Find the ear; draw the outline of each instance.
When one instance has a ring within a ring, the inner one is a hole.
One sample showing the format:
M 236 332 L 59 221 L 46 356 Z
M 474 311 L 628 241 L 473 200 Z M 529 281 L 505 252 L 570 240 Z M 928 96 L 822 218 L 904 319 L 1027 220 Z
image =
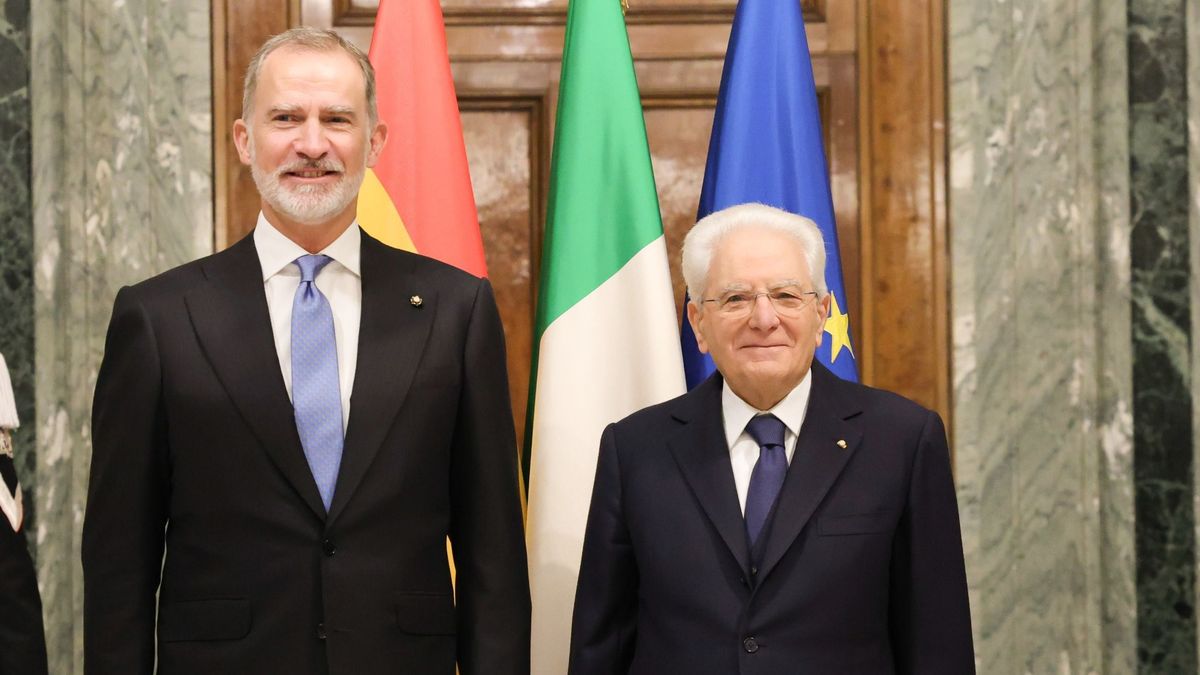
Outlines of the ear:
M 239 118 L 233 123 L 233 138 L 241 163 L 248 166 L 251 164 L 251 160 L 249 144 L 249 130 L 247 124 L 243 119 Z
M 818 346 L 822 343 L 823 337 L 825 333 L 824 328 L 830 312 L 831 306 L 832 293 L 827 291 L 825 295 L 818 303 L 816 308 L 819 320 L 816 331 L 816 345 Z
M 376 164 L 386 143 L 388 132 L 388 126 L 384 123 L 378 122 L 369 137 L 369 149 L 366 164 L 367 168 L 373 168 Z
M 687 317 L 694 333 L 699 351 L 705 354 L 709 352 L 706 341 L 703 328 L 704 316 L 694 300 L 689 300 L 686 309 Z

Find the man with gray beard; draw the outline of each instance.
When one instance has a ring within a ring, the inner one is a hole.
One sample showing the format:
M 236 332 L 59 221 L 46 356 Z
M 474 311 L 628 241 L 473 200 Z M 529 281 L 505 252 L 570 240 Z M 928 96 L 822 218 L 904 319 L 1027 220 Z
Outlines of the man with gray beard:
M 93 675 L 277 673 L 327 675 L 389 673 L 526 675 L 529 671 L 529 596 L 502 328 L 489 282 L 424 257 L 388 248 L 362 231 L 355 221 L 358 188 L 387 140 L 387 127 L 377 119 L 373 68 L 363 53 L 331 31 L 298 28 L 270 39 L 252 60 L 246 76 L 243 115 L 232 128 L 240 159 L 250 168 L 262 199 L 254 232 L 227 250 L 119 291 L 96 387 L 92 425 L 93 455 L 83 539 L 86 672 Z M 452 587 L 446 539 L 451 539 L 457 576 Z

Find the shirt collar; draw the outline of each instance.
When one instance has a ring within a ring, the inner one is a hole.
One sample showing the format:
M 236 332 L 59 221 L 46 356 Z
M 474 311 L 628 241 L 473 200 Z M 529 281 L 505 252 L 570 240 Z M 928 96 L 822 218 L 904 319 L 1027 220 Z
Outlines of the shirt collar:
M 263 275 L 264 282 L 277 274 L 288 269 L 297 258 L 309 254 L 306 250 L 288 238 L 270 223 L 260 211 L 253 235 Z M 361 231 L 356 220 L 336 239 L 320 252 L 340 264 L 356 276 L 360 276 Z
M 783 422 L 788 431 L 797 436 L 804 419 L 810 395 L 812 372 L 811 368 L 799 384 L 783 399 L 768 411 L 760 411 L 747 403 L 731 390 L 727 382 L 722 383 L 722 408 L 727 446 L 732 448 L 745 429 L 746 425 L 752 417 L 762 413 L 771 413 Z

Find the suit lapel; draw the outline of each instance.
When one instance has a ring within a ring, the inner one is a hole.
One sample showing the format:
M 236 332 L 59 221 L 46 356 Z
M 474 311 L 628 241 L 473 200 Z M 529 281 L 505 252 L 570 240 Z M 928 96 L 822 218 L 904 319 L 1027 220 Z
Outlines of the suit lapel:
M 794 542 L 855 452 L 863 434 L 845 421 L 861 412 L 861 408 L 842 395 L 840 381 L 820 364 L 813 362 L 813 383 L 806 415 L 798 436 L 796 448 L 775 509 L 760 569 L 760 582 L 771 571 Z M 838 441 L 845 441 L 846 448 L 840 447 Z
M 405 256 L 391 250 L 363 232 L 361 245 L 362 305 L 358 355 L 350 407 L 350 414 L 339 474 L 330 511 L 330 522 L 336 519 L 354 493 L 378 452 L 408 392 L 426 344 L 437 308 L 436 290 L 416 275 Z M 422 297 L 417 307 L 409 300 L 414 295 Z
M 681 471 L 700 505 L 745 574 L 749 570 L 748 550 L 744 525 L 733 476 L 729 452 L 725 439 L 721 406 L 722 378 L 713 376 L 681 401 L 680 407 L 673 414 L 686 425 L 668 443 Z
M 286 391 L 275 346 L 260 266 L 252 236 L 247 236 L 227 251 L 205 261 L 203 269 L 208 282 L 188 292 L 185 299 L 191 322 L 204 352 L 225 390 L 274 463 L 318 517 L 324 518 L 325 510 L 302 448 L 296 429 L 293 409 Z

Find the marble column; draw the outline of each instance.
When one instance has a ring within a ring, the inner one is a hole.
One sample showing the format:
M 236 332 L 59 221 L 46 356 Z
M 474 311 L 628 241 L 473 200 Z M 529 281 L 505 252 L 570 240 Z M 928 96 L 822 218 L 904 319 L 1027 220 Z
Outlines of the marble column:
M 33 239 L 31 200 L 29 74 L 29 0 L 10 0 L 0 10 L 0 83 L 0 184 L 5 187 L 0 193 L 0 354 L 4 355 L 11 375 L 21 426 L 14 435 L 15 461 L 18 474 L 26 489 L 26 504 L 32 504 L 35 460 L 34 376 Z M 26 510 L 26 522 L 34 528 L 37 516 L 32 507 Z
M 1189 144 L 1188 149 L 1190 182 L 1190 211 L 1189 215 L 1190 265 L 1191 332 L 1193 336 L 1200 335 L 1200 289 L 1200 232 L 1200 3 L 1192 2 L 1187 5 L 1186 25 L 1188 113 Z M 1200 543 L 1200 481 L 1200 398 L 1193 384 L 1192 405 L 1193 497 L 1195 518 L 1194 537 Z M 1191 373 L 1200 372 L 1200 351 L 1193 346 L 1191 353 Z M 1196 583 L 1193 597 L 1193 608 L 1200 608 L 1200 583 Z M 1200 580 L 1200 546 L 1197 546 L 1196 578 Z M 1200 638 L 1196 645 L 1198 663 L 1200 663 Z
M 33 179 L 37 413 L 37 561 L 45 608 L 48 646 L 52 673 L 82 672 L 82 594 L 79 542 L 90 456 L 89 425 L 91 397 L 113 299 L 118 288 L 212 251 L 210 4 L 207 0 L 36 0 L 31 13 L 32 57 Z
M 1102 0 L 1065 3 L 1036 0 L 948 0 L 949 119 L 954 407 L 954 443 L 979 673 L 992 674 L 1055 673 L 1133 673 L 1136 669 L 1136 650 L 1130 287 L 1129 136 L 1125 5 Z
M 1192 416 L 1191 321 L 1189 222 L 1189 186 L 1196 178 L 1189 175 L 1186 19 L 1186 0 L 1128 0 L 1128 45 L 1130 116 L 1131 240 L 1134 413 L 1134 472 L 1136 520 L 1138 671 L 1150 673 L 1197 673 L 1196 576 L 1196 521 Z

